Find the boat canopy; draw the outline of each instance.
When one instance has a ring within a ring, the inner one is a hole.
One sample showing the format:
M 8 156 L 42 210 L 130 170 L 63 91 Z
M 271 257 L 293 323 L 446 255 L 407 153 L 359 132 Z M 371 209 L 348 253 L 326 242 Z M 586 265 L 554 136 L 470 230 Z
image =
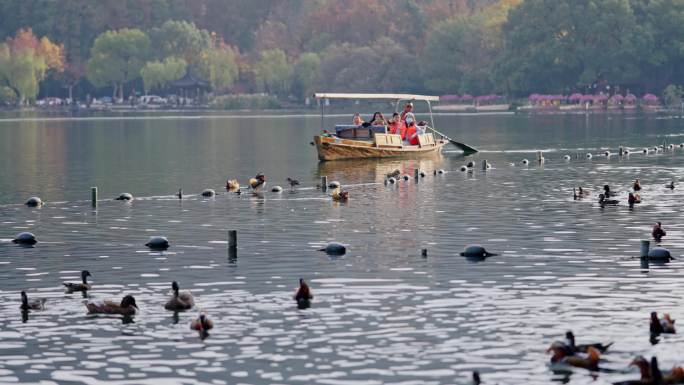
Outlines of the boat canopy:
M 393 100 L 418 100 L 430 102 L 431 101 L 440 101 L 438 96 L 406 94 L 388 94 L 352 93 L 315 93 L 313 98 L 320 99 L 324 98 L 331 99 L 360 99 Z

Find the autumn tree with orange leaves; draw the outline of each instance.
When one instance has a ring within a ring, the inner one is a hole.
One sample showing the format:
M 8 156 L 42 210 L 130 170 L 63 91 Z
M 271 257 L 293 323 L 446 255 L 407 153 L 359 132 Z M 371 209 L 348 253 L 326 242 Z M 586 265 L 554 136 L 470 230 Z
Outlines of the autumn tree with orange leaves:
M 53 43 L 46 37 L 38 39 L 30 28 L 18 30 L 15 36 L 7 39 L 4 43 L 0 44 L 0 84 L 13 92 L 20 104 L 30 103 L 38 94 L 40 82 L 44 80 L 50 71 L 59 72 L 64 72 L 64 53 L 63 46 Z

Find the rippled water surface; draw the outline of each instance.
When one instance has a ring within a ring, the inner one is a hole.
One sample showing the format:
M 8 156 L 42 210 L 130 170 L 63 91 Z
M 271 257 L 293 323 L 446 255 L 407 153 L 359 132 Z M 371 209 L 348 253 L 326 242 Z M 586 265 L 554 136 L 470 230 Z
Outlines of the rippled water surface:
M 307 144 L 320 125 L 320 117 L 200 117 L 62 120 L 0 120 L 0 383 L 157 384 L 467 384 L 472 370 L 480 370 L 485 384 L 547 384 L 554 381 L 600 384 L 639 377 L 626 366 L 637 355 L 657 355 L 664 369 L 684 362 L 682 334 L 668 335 L 655 345 L 648 343 L 648 312 L 670 312 L 675 319 L 684 319 L 681 259 L 643 271 L 638 260 L 639 240 L 648 239 L 653 221 L 661 221 L 668 233 L 662 244 L 679 257 L 684 249 L 683 184 L 672 192 L 664 187 L 670 180 L 684 180 L 684 148 L 641 155 L 641 148 L 684 141 L 681 119 L 650 116 L 502 116 L 437 116 L 437 125 L 447 133 L 483 150 L 473 158 L 478 166 L 472 174 L 458 171 L 468 161 L 451 149 L 439 157 L 417 161 L 317 162 L 314 148 Z M 545 349 L 572 328 L 579 342 L 615 341 L 600 365 L 615 372 L 552 372 Z M 87 299 L 120 299 L 125 293 L 134 295 L 141 310 L 131 321 L 120 317 L 87 315 L 82 294 L 64 294 L 61 281 L 78 281 L 82 269 L 91 271 L 93 288 Z M 198 310 L 175 314 L 163 309 L 173 280 L 194 294 L 197 304 L 217 325 L 203 341 L 188 327 Z M 285 177 L 298 177 L 302 186 L 291 192 L 235 195 L 222 189 L 227 177 L 245 181 L 260 170 L 266 174 L 269 186 L 286 185 Z M 351 201 L 337 204 L 316 187 L 322 174 L 339 181 L 350 191 Z M 427 177 L 391 186 L 382 185 L 384 174 L 397 168 L 411 174 L 416 167 L 427 171 Z M 311 309 L 298 310 L 292 298 L 299 277 L 308 281 L 315 296 Z M 457 255 L 469 243 L 480 243 L 499 255 L 478 263 Z M 47 298 L 46 310 L 30 312 L 24 320 L 19 309 L 19 291 L 26 290 L 30 298 Z M 619 193 L 619 206 L 600 208 L 593 198 L 606 183 Z M 635 177 L 641 179 L 643 203 L 630 210 L 625 203 L 628 188 Z M 348 244 L 347 255 L 332 258 L 317 250 L 330 240 Z M 167 235 L 172 245 L 166 252 L 151 252 L 144 245 L 152 235 Z M 19 247 L 9 241 L 22 230 L 37 234 L 37 247 Z M 237 259 L 227 253 L 227 231 L 238 229 Z M 580 185 L 590 190 L 593 197 L 574 202 L 571 188 Z M 636 151 L 627 157 L 600 155 L 607 149 L 615 151 L 620 144 Z M 48 202 L 41 208 L 27 208 L 21 203 L 36 194 Z M 100 200 L 97 210 L 90 209 L 90 186 L 99 186 Z M 130 203 L 112 200 L 123 191 L 137 197 Z M 204 188 L 215 188 L 219 194 L 209 199 L 197 195 Z M 536 150 L 545 150 L 546 164 L 539 166 L 534 162 Z M 480 170 L 483 158 L 494 165 L 487 173 Z M 183 201 L 173 195 L 180 187 L 185 192 Z M 434 169 L 446 169 L 445 175 L 432 175 Z

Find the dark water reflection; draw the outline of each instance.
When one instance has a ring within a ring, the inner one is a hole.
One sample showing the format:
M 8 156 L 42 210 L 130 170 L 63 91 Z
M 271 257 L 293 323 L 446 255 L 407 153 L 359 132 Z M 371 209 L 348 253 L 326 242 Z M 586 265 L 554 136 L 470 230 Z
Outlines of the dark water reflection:
M 0 192 L 0 383 L 151 383 L 264 384 L 468 384 L 471 370 L 481 370 L 486 384 L 546 384 L 567 378 L 548 369 L 545 348 L 572 328 L 579 342 L 615 341 L 602 366 L 622 371 L 635 355 L 657 355 L 664 369 L 683 362 L 682 337 L 665 335 L 657 345 L 649 344 L 648 321 L 650 311 L 667 312 L 682 320 L 682 260 L 641 270 L 638 262 L 639 240 L 648 238 L 653 221 L 660 220 L 669 234 L 661 243 L 679 257 L 683 251 L 682 190 L 665 190 L 665 183 L 682 178 L 684 150 L 605 158 L 598 153 L 621 144 L 639 149 L 668 141 L 679 143 L 680 120 L 649 117 L 439 117 L 438 124 L 449 133 L 484 150 L 474 160 L 488 159 L 495 167 L 488 172 L 461 173 L 457 169 L 466 161 L 454 153 L 419 161 L 317 163 L 309 140 L 320 124 L 318 118 L 246 118 L 0 122 Z M 61 281 L 78 281 L 83 268 L 92 272 L 93 287 L 87 298 L 120 300 L 124 294 L 134 294 L 142 311 L 132 319 L 86 315 L 82 294 L 63 294 Z M 298 177 L 303 186 L 294 192 L 234 195 L 222 193 L 208 200 L 195 195 L 208 186 L 219 189 L 228 176 L 244 181 L 258 171 L 266 173 L 269 185 L 285 185 L 286 176 Z M 198 310 L 176 313 L 163 309 L 173 280 L 194 294 L 197 304 L 217 325 L 204 340 L 188 327 Z M 606 182 L 619 192 L 620 206 L 600 208 L 592 199 L 572 201 L 572 186 L 583 185 L 595 195 Z M 349 203 L 334 203 L 316 187 L 321 174 L 340 181 L 351 191 Z M 638 377 L 638 373 L 602 373 L 595 379 L 583 370 L 567 377 L 570 384 L 603 383 Z M 384 187 L 383 174 L 399 167 L 409 174 L 417 166 L 430 172 L 426 178 Z M 457 255 L 467 243 L 481 243 L 499 256 L 475 264 Z M 300 277 L 308 280 L 315 296 L 310 309 L 299 311 L 291 298 Z M 19 291 L 48 299 L 46 310 L 21 315 Z M 626 205 L 627 188 L 637 176 L 642 181 L 644 202 L 631 210 Z M 35 248 L 21 248 L 8 241 L 20 231 L 33 231 L 40 241 Z M 347 255 L 332 258 L 316 250 L 332 239 L 349 245 Z M 167 235 L 173 247 L 156 253 L 143 246 L 152 235 Z M 547 149 L 545 166 L 520 166 L 522 158 L 533 160 L 535 149 Z M 238 229 L 238 258 L 228 257 L 227 230 Z M 100 186 L 101 201 L 96 211 L 88 206 L 89 186 Z M 20 205 L 30 195 L 39 195 L 49 203 L 38 210 Z M 125 190 L 137 196 L 131 203 L 109 200 Z M 172 195 L 181 186 L 189 195 L 181 202 Z M 565 153 L 581 153 L 579 160 L 563 161 Z M 432 176 L 437 167 L 449 173 Z

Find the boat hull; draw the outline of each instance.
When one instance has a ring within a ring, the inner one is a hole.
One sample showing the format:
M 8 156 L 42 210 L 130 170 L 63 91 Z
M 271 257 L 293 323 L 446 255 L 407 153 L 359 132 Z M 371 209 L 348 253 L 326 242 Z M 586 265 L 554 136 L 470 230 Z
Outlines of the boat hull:
M 438 154 L 447 141 L 443 140 L 436 140 L 433 144 L 424 146 L 393 146 L 389 147 L 377 146 L 372 142 L 342 139 L 330 137 L 315 136 L 314 140 L 317 150 L 319 160 L 324 161 L 355 159 L 399 158 L 414 158 Z

